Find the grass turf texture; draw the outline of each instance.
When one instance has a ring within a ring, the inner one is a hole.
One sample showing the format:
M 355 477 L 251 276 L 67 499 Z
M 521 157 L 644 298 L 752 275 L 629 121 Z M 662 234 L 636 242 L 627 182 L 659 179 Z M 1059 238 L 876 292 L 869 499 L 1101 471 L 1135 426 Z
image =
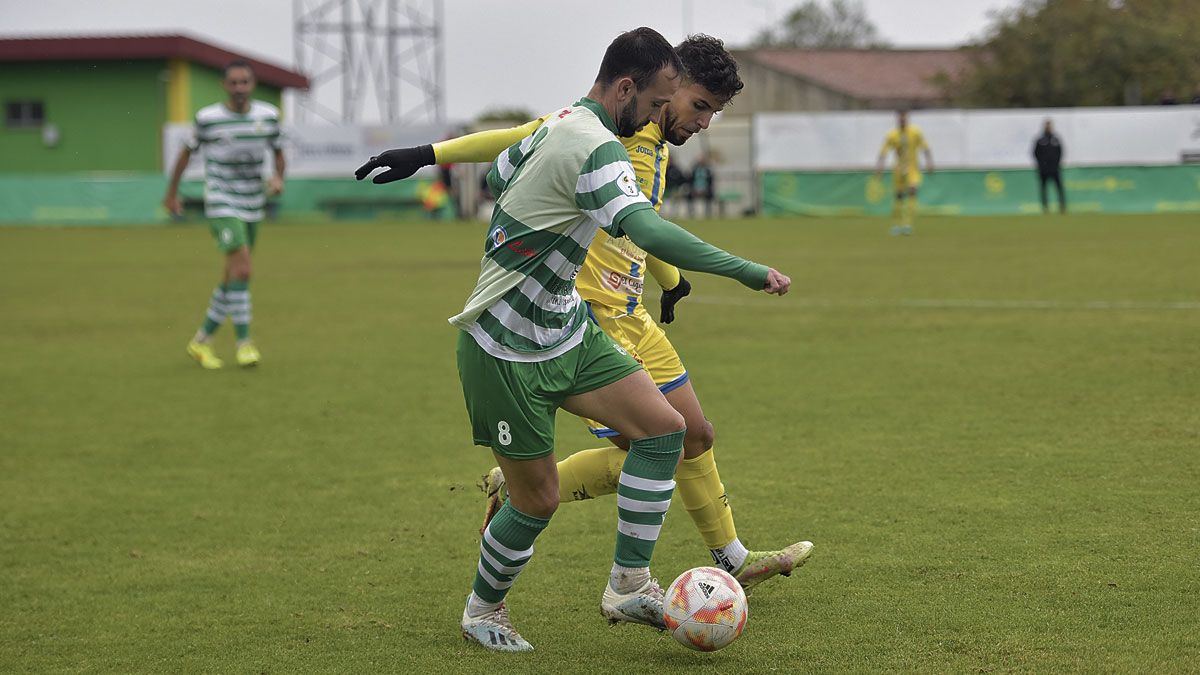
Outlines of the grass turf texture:
M 758 548 L 811 538 L 818 547 L 807 568 L 755 590 L 746 634 L 726 651 L 702 656 L 640 626 L 607 628 L 596 610 L 613 549 L 614 499 L 562 506 L 509 599 L 515 623 L 538 650 L 528 656 L 495 656 L 462 642 L 456 626 L 475 566 L 481 499 L 473 484 L 491 464 L 489 452 L 471 446 L 446 318 L 457 311 L 474 282 L 484 230 L 479 224 L 266 226 L 256 258 L 254 335 L 265 356 L 257 371 L 232 368 L 232 330 L 226 325 L 216 341 L 228 368 L 204 373 L 182 351 L 203 314 L 220 263 L 206 229 L 0 229 L 0 405 L 0 670 L 162 672 L 495 672 L 496 665 L 525 672 L 1006 671 L 1187 671 L 1200 661 L 1200 473 L 1199 230 L 1193 217 L 922 218 L 912 238 L 890 238 L 883 220 L 774 220 L 697 223 L 697 234 L 793 275 L 793 293 L 782 299 L 756 295 L 727 280 L 689 275 L 695 287 L 670 330 L 717 432 L 717 453 L 742 538 Z M 709 558 L 677 499 L 656 550 L 655 571 L 663 582 Z M 599 444 L 565 413 L 558 426 L 563 454 Z

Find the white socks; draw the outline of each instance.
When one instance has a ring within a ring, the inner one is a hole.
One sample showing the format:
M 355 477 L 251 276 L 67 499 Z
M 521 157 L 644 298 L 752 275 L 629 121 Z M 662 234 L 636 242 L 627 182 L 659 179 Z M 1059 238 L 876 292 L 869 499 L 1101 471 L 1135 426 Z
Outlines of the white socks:
M 719 549 L 710 549 L 714 560 L 729 573 L 732 574 L 742 567 L 747 557 L 749 552 L 739 539 L 735 537 L 730 543 Z
M 651 578 L 649 567 L 635 568 L 624 567 L 614 562 L 610 576 L 609 586 L 618 593 L 627 594 L 640 588 Z
M 467 607 L 467 614 L 472 617 L 479 617 L 496 611 L 502 603 L 493 603 L 487 602 L 481 599 L 473 592 L 468 596 Z

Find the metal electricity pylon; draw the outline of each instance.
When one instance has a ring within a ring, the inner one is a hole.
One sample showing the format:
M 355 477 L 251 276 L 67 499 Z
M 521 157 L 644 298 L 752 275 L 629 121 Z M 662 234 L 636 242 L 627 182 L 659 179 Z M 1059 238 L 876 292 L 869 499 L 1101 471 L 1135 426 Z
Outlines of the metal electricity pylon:
M 443 0 L 293 0 L 295 66 L 310 79 L 310 89 L 297 98 L 296 114 L 301 124 L 321 120 L 343 124 L 375 122 L 387 124 L 434 123 L 444 120 L 444 65 L 442 40 Z

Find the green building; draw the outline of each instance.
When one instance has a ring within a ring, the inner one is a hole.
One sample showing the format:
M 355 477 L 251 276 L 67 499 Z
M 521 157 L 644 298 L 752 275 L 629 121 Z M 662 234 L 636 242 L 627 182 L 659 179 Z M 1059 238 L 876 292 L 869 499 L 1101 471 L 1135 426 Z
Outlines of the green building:
M 165 123 L 190 122 L 197 109 L 226 98 L 221 84 L 224 65 L 238 59 L 253 65 L 259 83 L 254 97 L 279 106 L 283 88 L 308 88 L 308 80 L 301 74 L 182 35 L 124 37 L 71 37 L 0 39 L 0 101 L 5 119 L 0 131 L 0 222 L 133 223 L 160 221 L 162 216 L 154 207 L 165 188 L 162 141 Z

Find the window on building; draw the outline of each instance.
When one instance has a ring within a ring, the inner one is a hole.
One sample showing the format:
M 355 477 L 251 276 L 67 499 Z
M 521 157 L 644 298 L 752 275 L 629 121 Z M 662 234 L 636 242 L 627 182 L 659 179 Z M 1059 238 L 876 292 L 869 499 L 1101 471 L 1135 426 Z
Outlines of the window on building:
M 5 106 L 5 127 L 10 128 L 38 128 L 44 124 L 44 106 L 42 101 L 6 101 Z

